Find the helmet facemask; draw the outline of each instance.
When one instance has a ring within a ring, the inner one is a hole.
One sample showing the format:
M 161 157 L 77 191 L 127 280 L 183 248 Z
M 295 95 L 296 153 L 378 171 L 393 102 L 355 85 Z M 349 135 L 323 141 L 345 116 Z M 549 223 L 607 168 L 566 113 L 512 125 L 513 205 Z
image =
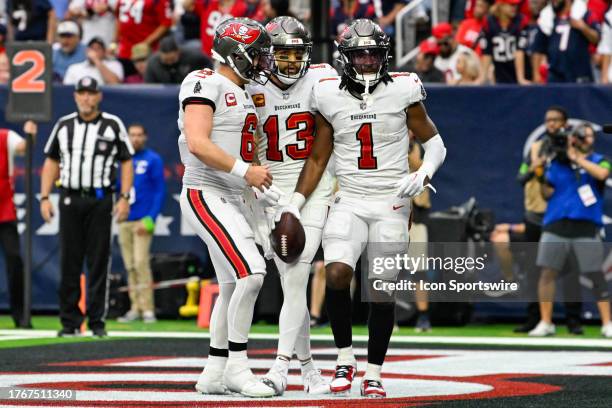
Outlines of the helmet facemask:
M 343 58 L 345 73 L 353 80 L 363 85 L 370 87 L 377 84 L 387 72 L 388 60 L 388 48 L 380 47 L 374 48 L 358 48 L 341 52 Z
M 275 68 L 274 71 L 275 76 L 285 85 L 291 85 L 301 78 L 305 76 L 310 65 L 312 45 L 302 45 L 304 46 L 284 47 L 275 46 L 274 51 Z
M 267 49 L 260 50 L 252 47 L 246 48 L 241 44 L 238 51 L 227 57 L 227 64 L 235 71 L 238 76 L 247 81 L 253 81 L 260 84 L 265 85 L 269 78 L 275 67 L 273 54 Z

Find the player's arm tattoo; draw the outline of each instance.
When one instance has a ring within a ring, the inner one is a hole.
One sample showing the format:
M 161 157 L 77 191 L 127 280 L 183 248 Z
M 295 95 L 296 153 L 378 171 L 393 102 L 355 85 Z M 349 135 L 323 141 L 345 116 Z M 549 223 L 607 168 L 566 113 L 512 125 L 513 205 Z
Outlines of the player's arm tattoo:
M 426 142 L 438 133 L 438 131 L 435 125 L 428 115 L 424 105 L 420 102 L 418 102 L 409 106 L 406 110 L 406 114 L 407 126 L 414 134 L 418 142 L 422 144 Z
M 307 199 L 314 190 L 318 184 L 326 168 L 328 162 L 333 150 L 333 127 L 320 113 L 316 113 L 315 119 L 316 125 L 316 133 L 311 152 L 300 174 L 295 191 L 304 195 Z

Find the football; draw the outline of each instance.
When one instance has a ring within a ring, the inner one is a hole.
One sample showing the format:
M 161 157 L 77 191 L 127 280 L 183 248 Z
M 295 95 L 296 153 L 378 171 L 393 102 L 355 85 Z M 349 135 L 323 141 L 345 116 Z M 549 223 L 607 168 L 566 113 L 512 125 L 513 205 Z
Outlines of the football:
M 284 262 L 290 264 L 296 261 L 304 250 L 305 244 L 305 232 L 301 223 L 293 214 L 286 212 L 281 215 L 280 221 L 275 223 L 275 227 L 271 233 L 271 240 L 272 248 L 280 259 Z

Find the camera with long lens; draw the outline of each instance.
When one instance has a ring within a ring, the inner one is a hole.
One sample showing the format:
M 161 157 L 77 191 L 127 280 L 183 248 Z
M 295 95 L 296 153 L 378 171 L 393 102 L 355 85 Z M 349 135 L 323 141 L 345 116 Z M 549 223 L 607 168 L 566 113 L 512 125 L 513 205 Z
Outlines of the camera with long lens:
M 570 161 L 567 155 L 567 151 L 570 141 L 570 137 L 573 133 L 572 129 L 568 127 L 559 129 L 556 133 L 548 133 L 545 141 L 542 147 L 544 156 L 551 160 L 555 159 L 565 163 Z

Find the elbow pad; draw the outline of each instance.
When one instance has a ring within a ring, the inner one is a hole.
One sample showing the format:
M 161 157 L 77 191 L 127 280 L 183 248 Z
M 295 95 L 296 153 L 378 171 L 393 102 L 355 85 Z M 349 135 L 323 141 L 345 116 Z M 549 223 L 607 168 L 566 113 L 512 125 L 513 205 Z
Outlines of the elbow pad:
M 430 179 L 434 176 L 433 175 L 444 162 L 446 155 L 446 149 L 443 141 L 440 135 L 436 134 L 434 137 L 430 138 L 427 142 L 422 144 L 424 152 L 423 162 L 419 170 L 424 171 Z

